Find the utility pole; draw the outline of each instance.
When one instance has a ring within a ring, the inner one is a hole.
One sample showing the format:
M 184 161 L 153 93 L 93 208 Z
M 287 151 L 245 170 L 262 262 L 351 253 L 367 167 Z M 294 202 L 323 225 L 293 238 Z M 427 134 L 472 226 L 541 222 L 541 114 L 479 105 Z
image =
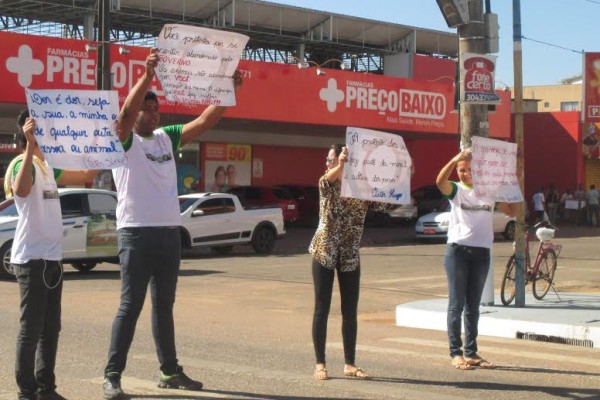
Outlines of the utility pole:
M 469 23 L 458 26 L 459 46 L 459 69 L 462 64 L 462 53 L 466 52 L 480 54 L 486 54 L 486 42 L 484 21 L 483 14 L 483 0 L 468 0 Z M 460 142 L 461 149 L 471 147 L 471 136 L 477 136 L 488 137 L 489 133 L 488 114 L 488 109 L 486 104 L 478 104 L 466 103 L 461 100 L 464 98 L 464 85 L 460 85 L 460 124 L 459 128 L 461 137 Z
M 514 73 L 514 107 L 515 139 L 518 146 L 517 157 L 517 173 L 521 190 L 524 195 L 524 153 L 523 100 L 522 63 L 520 0 L 513 0 L 513 51 Z M 515 238 L 516 242 L 515 251 L 516 270 L 515 273 L 515 303 L 516 307 L 525 307 L 525 233 L 524 208 L 521 207 L 517 216 L 517 220 Z
M 463 53 L 486 54 L 487 50 L 486 33 L 483 10 L 483 0 L 469 0 L 468 4 L 469 20 L 467 24 L 458 26 L 459 46 L 459 71 L 463 66 Z M 488 104 L 476 104 L 464 102 L 465 85 L 462 81 L 460 85 L 460 104 L 459 108 L 460 116 L 459 120 L 460 140 L 460 149 L 471 148 L 471 138 L 474 136 L 489 137 Z M 490 248 L 490 264 L 480 303 L 486 306 L 494 305 L 495 299 L 494 293 L 493 260 Z
M 110 0 L 98 0 L 98 49 L 97 72 L 97 90 L 110 90 L 112 86 L 110 68 Z

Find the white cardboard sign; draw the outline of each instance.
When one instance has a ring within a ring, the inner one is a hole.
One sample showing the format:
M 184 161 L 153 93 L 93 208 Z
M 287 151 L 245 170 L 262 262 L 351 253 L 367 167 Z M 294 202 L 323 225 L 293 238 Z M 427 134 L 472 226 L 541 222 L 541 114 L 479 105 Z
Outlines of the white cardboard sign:
M 344 167 L 344 172 L 341 189 L 341 196 L 374 201 L 397 204 L 410 204 L 410 185 L 412 161 L 402 137 L 393 134 L 360 128 L 348 127 L 346 133 L 346 146 L 348 150 L 348 159 Z
M 36 124 L 35 139 L 48 162 L 53 168 L 72 169 L 111 169 L 122 165 L 125 161 L 125 154 L 117 134 L 115 122 L 118 117 L 119 110 L 118 93 L 114 91 L 74 90 L 36 90 L 26 89 L 27 102 L 31 118 L 35 119 Z
M 474 189 L 479 196 L 487 196 L 498 202 L 514 203 L 523 201 L 523 196 L 519 185 L 516 168 L 517 164 L 516 156 L 517 154 L 517 145 L 513 143 L 481 137 L 475 136 L 472 139 L 472 159 L 471 164 Z
M 231 106 L 236 104 L 232 78 L 249 37 L 241 34 L 199 27 L 176 24 L 167 24 L 162 29 L 157 41 L 159 61 L 156 71 L 160 81 L 167 100 L 184 104 L 193 104 Z

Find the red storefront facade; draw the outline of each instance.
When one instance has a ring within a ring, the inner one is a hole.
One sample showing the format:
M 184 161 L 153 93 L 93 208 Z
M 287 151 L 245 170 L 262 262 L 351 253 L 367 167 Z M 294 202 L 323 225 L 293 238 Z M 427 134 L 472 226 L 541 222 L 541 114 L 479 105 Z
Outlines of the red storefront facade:
M 458 150 L 458 114 L 454 109 L 454 62 L 416 55 L 414 65 L 416 80 L 330 69 L 323 75 L 318 75 L 315 68 L 300 69 L 295 65 L 259 62 L 242 60 L 239 65 L 245 80 L 237 99 L 238 105 L 226 111 L 224 119 L 216 128 L 217 134 L 200 140 L 197 165 L 204 171 L 203 147 L 207 141 L 217 142 L 221 133 L 226 142 L 251 146 L 251 160 L 260 160 L 261 174 L 252 174 L 252 183 L 268 185 L 280 183 L 314 183 L 323 170 L 327 144 L 341 141 L 346 126 L 355 126 L 395 133 L 403 137 L 417 166 L 412 186 L 430 184 L 445 161 Z M 95 89 L 96 82 L 97 53 L 86 51 L 84 41 L 0 32 L 2 42 L 0 71 L 3 87 L 0 93 L 0 104 L 25 104 L 24 87 L 36 89 Z M 119 53 L 119 45 L 111 45 L 111 68 L 113 89 L 117 90 L 122 101 L 143 70 L 148 48 L 128 47 L 129 54 Z M 509 92 L 499 92 L 503 102 L 490 115 L 489 137 L 509 140 L 511 136 Z M 169 103 L 162 97 L 161 108 L 164 122 L 188 121 L 201 112 L 202 108 Z M 160 83 L 156 80 L 151 88 L 161 95 Z M 3 114 L 7 120 L 14 117 L 6 109 Z M 268 142 L 268 137 L 277 137 L 275 146 Z M 4 132 L 12 132 L 12 127 L 0 126 Z M 235 141 L 228 136 L 228 132 L 236 132 Z

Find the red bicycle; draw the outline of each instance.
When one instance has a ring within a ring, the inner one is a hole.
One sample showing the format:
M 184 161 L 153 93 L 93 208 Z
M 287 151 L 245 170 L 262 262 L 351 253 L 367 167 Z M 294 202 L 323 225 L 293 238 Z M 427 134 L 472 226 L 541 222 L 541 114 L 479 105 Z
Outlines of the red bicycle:
M 531 228 L 527 225 L 525 239 L 526 285 L 531 282 L 534 297 L 538 300 L 542 300 L 553 285 L 554 276 L 557 266 L 557 259 L 562 249 L 562 245 L 556 244 L 551 241 L 554 237 L 556 229 L 546 221 L 542 221 L 533 227 L 540 242 L 534 263 L 532 265 L 530 254 L 529 245 L 532 235 Z M 501 288 L 501 300 L 503 305 L 507 306 L 511 304 L 515 298 L 516 290 L 515 278 L 517 267 L 514 253 L 508 261 Z

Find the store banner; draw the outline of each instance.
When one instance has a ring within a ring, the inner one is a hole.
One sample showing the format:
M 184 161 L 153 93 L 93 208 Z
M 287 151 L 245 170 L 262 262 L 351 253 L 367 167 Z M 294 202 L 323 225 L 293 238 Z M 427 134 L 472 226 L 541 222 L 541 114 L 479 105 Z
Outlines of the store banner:
M 348 127 L 346 131 L 346 147 L 348 151 L 348 157 L 345 164 L 341 188 L 341 196 L 395 204 L 409 204 L 411 200 L 410 184 L 412 160 L 401 136 L 383 132 L 354 127 Z
M 203 162 L 204 190 L 207 192 L 225 192 L 231 188 L 237 186 L 251 185 L 252 157 L 252 148 L 250 145 L 217 143 L 205 143 L 203 146 L 203 154 L 202 158 Z
M 296 64 L 287 64 L 241 60 L 238 66 L 244 81 L 242 87 L 236 94 L 236 105 L 227 110 L 225 118 L 286 123 L 328 125 L 341 127 L 354 126 L 390 131 L 456 135 L 458 131 L 458 113 L 454 108 L 454 86 L 452 80 L 433 79 L 429 80 L 416 80 L 327 68 L 320 68 L 323 73 L 317 74 L 317 67 L 299 69 Z M 95 90 L 98 52 L 86 51 L 88 41 L 56 38 L 0 32 L 0 78 L 4 84 L 0 95 L 0 103 L 25 103 L 24 89 L 76 89 Z M 126 51 L 119 51 L 120 45 L 110 44 L 110 56 L 112 89 L 117 91 L 121 103 L 145 70 L 145 60 L 150 48 L 128 46 Z M 206 106 L 179 103 L 168 100 L 159 80 L 156 76 L 149 87 L 159 96 L 161 113 L 198 116 Z M 510 93 L 498 92 L 504 100 L 490 116 L 490 136 L 510 138 Z
M 582 118 L 584 125 L 583 138 L 582 142 L 583 146 L 583 154 L 585 158 L 600 158 L 600 53 L 584 53 L 584 104 L 582 108 Z
M 500 103 L 500 98 L 495 89 L 494 74 L 496 57 L 494 56 L 471 53 L 463 52 L 461 55 L 460 71 L 462 91 L 463 95 L 461 101 L 474 104 L 496 104 Z
M 166 24 L 162 29 L 157 40 L 157 45 L 159 60 L 156 70 L 166 97 L 170 101 L 181 103 L 211 105 L 232 106 L 236 104 L 233 82 L 233 76 L 249 37 L 241 34 L 213 29 L 177 24 Z
M 118 137 L 115 124 L 119 111 L 119 105 L 117 93 L 113 91 L 77 90 L 35 90 L 27 89 L 26 94 L 30 116 L 35 119 L 36 124 L 35 137 L 39 147 L 50 165 L 55 168 L 68 169 L 110 169 L 118 167 L 125 163 L 125 154 L 121 143 Z

